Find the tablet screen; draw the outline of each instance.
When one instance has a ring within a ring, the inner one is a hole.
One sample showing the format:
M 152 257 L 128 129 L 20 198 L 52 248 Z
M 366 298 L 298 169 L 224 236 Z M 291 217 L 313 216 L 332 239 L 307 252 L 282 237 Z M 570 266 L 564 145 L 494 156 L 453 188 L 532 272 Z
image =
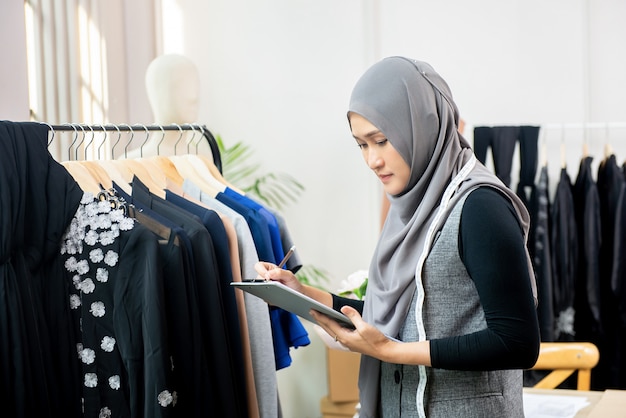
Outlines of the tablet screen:
M 232 286 L 239 288 L 256 296 L 264 300 L 269 304 L 279 307 L 295 314 L 313 323 L 317 323 L 309 313 L 311 309 L 318 311 L 332 318 L 337 321 L 343 326 L 354 330 L 354 326 L 347 316 L 307 296 L 295 291 L 279 282 L 274 281 L 254 282 L 245 282 L 231 282 Z

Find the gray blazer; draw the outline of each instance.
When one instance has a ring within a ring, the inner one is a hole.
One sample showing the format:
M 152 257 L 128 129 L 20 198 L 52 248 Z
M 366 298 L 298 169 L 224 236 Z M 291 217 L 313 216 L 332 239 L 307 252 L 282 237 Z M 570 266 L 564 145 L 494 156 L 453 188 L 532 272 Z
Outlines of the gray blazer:
M 492 417 L 523 418 L 523 370 L 471 371 L 446 370 L 419 366 L 411 366 L 383 363 L 381 367 L 381 416 L 386 417 L 412 417 L 425 416 L 431 418 L 463 417 L 467 418 Z M 461 211 L 466 198 L 462 198 L 456 205 L 438 236 L 424 265 L 423 274 L 424 301 L 421 316 L 416 313 L 418 294 L 414 295 L 410 310 L 400 333 L 400 341 L 418 341 L 417 321 L 423 321 L 427 339 L 433 339 L 475 332 L 487 328 L 483 310 L 475 287 L 465 268 L 458 252 L 458 239 Z

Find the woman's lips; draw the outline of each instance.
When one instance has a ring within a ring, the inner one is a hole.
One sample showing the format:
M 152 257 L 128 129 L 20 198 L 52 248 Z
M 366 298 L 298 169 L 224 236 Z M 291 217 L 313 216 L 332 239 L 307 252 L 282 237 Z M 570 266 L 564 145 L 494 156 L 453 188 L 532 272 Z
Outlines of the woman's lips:
M 392 176 L 391 174 L 379 174 L 378 176 L 382 183 L 387 183 L 389 181 Z

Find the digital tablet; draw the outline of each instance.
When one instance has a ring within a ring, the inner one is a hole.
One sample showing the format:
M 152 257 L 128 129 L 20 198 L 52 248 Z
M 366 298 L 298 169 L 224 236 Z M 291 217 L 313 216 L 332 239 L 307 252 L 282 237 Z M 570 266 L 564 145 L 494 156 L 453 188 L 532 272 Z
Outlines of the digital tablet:
M 277 306 L 295 314 L 313 323 L 318 323 L 308 312 L 312 309 L 318 311 L 328 316 L 337 321 L 343 326 L 354 330 L 354 326 L 349 318 L 345 315 L 307 296 L 295 291 L 279 282 L 273 281 L 265 281 L 261 282 L 251 281 L 243 281 L 241 282 L 231 282 L 232 286 L 239 288 L 256 296 L 262 299 L 271 305 Z

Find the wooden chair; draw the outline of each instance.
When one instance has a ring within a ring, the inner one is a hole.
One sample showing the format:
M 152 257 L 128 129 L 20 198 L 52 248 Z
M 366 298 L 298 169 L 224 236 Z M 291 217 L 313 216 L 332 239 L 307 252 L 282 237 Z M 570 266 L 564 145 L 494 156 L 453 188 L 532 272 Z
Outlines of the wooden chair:
M 577 371 L 577 390 L 590 390 L 591 371 L 597 364 L 599 360 L 599 352 L 597 348 L 594 344 L 587 342 L 546 342 L 540 344 L 540 351 L 538 359 L 536 363 L 530 370 L 553 370 L 547 375 L 533 386 L 534 388 L 549 389 L 555 389 L 567 378 Z

